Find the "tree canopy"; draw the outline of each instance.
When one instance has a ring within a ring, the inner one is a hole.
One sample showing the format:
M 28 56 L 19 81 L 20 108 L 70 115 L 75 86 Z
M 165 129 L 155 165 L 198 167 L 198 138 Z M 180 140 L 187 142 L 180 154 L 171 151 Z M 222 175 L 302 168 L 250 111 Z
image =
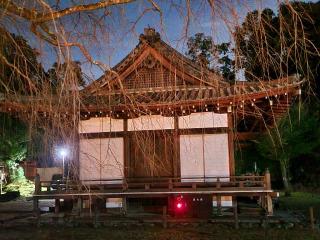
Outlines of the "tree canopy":
M 79 87 L 84 87 L 86 83 L 83 77 L 83 74 L 81 68 L 81 63 L 78 61 L 73 61 L 66 63 L 54 63 L 52 67 L 47 72 L 48 81 L 50 82 L 51 89 L 54 90 L 61 86 L 61 85 L 67 77 L 68 78 L 72 78 L 72 82 L 75 78 L 76 79 L 75 84 L 77 84 L 77 86 L 73 86 L 77 89 Z
M 235 80 L 234 62 L 231 58 L 232 51 L 230 42 L 226 43 L 214 44 L 211 36 L 207 36 L 203 33 L 196 33 L 194 36 L 189 38 L 187 44 L 188 50 L 186 53 L 191 59 L 193 61 L 199 64 L 204 67 L 206 67 L 221 74 L 227 81 L 231 82 Z
M 317 82 L 320 86 L 320 68 L 319 64 L 320 60 L 320 42 L 319 40 L 320 18 L 319 14 L 320 10 L 320 2 L 315 3 L 293 2 L 290 4 L 280 4 L 279 13 L 277 16 L 271 9 L 265 9 L 262 11 L 255 11 L 248 13 L 242 25 L 237 28 L 235 32 L 235 40 L 236 46 L 239 52 L 238 56 L 245 69 L 245 75 L 248 80 L 252 81 L 260 79 L 274 79 L 293 74 L 298 73 L 312 82 Z
M 41 85 L 44 75 L 44 71 L 41 65 L 37 60 L 37 52 L 29 46 L 25 38 L 16 35 L 8 32 L 4 29 L 0 27 L 0 92 L 5 93 L 12 93 L 29 94 L 34 93 Z
M 261 155 L 266 158 L 272 160 L 279 161 L 285 188 L 289 190 L 290 188 L 290 161 L 295 158 L 311 153 L 320 147 L 320 124 L 318 111 L 312 111 L 316 108 L 319 109 L 319 107 L 315 107 L 311 108 L 307 105 L 303 105 L 301 108 L 297 105 L 289 112 L 287 116 L 281 119 L 274 128 L 270 129 L 270 131 L 265 133 L 257 142 L 257 148 Z
M 0 161 L 4 162 L 8 168 L 10 172 L 10 177 L 13 178 L 17 175 L 17 170 L 18 170 L 17 166 L 19 162 L 25 159 L 27 155 L 27 146 L 28 142 L 27 129 L 25 124 L 19 120 L 1 112 L 0 117 L 0 143 L 1 141 L 0 148 Z

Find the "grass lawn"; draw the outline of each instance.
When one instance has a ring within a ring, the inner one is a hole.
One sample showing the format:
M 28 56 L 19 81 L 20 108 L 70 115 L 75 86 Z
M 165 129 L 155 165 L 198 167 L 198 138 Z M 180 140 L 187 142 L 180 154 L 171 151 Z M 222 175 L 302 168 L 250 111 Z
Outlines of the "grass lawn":
M 315 217 L 320 218 L 320 194 L 315 193 L 303 192 L 292 192 L 291 196 L 288 197 L 283 194 L 280 196 L 279 201 L 280 205 L 280 209 L 287 210 L 296 211 L 300 211 L 306 214 L 309 214 L 309 208 L 312 207 L 314 208 L 314 213 Z

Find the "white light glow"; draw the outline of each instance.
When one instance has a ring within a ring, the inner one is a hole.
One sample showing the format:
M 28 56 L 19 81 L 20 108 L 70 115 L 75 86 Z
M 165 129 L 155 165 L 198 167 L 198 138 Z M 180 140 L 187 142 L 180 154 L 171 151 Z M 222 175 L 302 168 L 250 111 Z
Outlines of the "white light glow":
M 60 148 L 59 151 L 59 155 L 64 158 L 65 157 L 68 155 L 68 150 L 65 148 Z

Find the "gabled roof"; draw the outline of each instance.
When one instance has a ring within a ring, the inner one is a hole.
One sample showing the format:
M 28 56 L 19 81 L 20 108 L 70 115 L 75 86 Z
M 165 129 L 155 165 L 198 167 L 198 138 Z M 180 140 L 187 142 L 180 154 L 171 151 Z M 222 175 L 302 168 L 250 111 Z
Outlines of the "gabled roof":
M 114 90 L 113 84 L 115 84 L 119 81 L 125 81 L 125 79 L 129 74 L 137 69 L 138 65 L 150 55 L 158 61 L 167 69 L 174 72 L 175 74 L 179 76 L 185 81 L 193 85 L 203 85 L 212 87 L 225 86 L 230 86 L 220 75 L 211 71 L 210 70 L 195 63 L 188 58 L 171 47 L 160 38 L 160 34 L 151 28 L 146 28 L 144 34 L 141 34 L 138 45 L 121 61 L 103 76 L 98 79 L 84 89 L 82 92 L 104 94 L 102 93 L 109 90 Z
M 89 117 L 90 114 L 94 115 L 100 112 L 117 112 L 121 115 L 136 111 L 143 111 L 143 109 L 147 109 L 151 111 L 173 110 L 190 108 L 192 106 L 196 108 L 201 107 L 210 108 L 211 111 L 226 111 L 227 107 L 251 105 L 257 103 L 273 101 L 275 105 L 279 98 L 287 99 L 298 94 L 302 81 L 295 75 L 290 77 L 271 81 L 259 82 L 245 82 L 236 84 L 232 86 L 219 88 L 211 87 L 181 87 L 169 88 L 165 90 L 161 88 L 143 89 L 135 90 L 135 89 L 124 92 L 120 90 L 101 95 L 88 95 L 82 100 L 83 108 L 80 110 Z M 285 110 L 287 110 L 288 105 Z

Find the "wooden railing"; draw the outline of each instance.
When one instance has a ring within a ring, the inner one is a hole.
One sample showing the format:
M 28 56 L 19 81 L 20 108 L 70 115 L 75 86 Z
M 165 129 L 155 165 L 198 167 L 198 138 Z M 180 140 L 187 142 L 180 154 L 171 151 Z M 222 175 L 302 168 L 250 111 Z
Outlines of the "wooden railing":
M 247 190 L 271 190 L 270 175 L 268 170 L 264 176 L 240 176 L 218 177 L 197 177 L 183 178 L 177 177 L 173 178 L 169 177 L 152 177 L 154 178 L 147 177 L 135 178 L 113 179 L 86 180 L 76 181 L 72 180 L 52 181 L 40 181 L 39 176 L 36 177 L 35 186 L 35 195 L 39 194 L 56 193 L 75 193 L 92 192 L 101 193 L 105 192 L 109 193 L 124 192 L 149 192 L 154 193 L 158 191 L 185 191 L 222 190 L 234 191 Z

